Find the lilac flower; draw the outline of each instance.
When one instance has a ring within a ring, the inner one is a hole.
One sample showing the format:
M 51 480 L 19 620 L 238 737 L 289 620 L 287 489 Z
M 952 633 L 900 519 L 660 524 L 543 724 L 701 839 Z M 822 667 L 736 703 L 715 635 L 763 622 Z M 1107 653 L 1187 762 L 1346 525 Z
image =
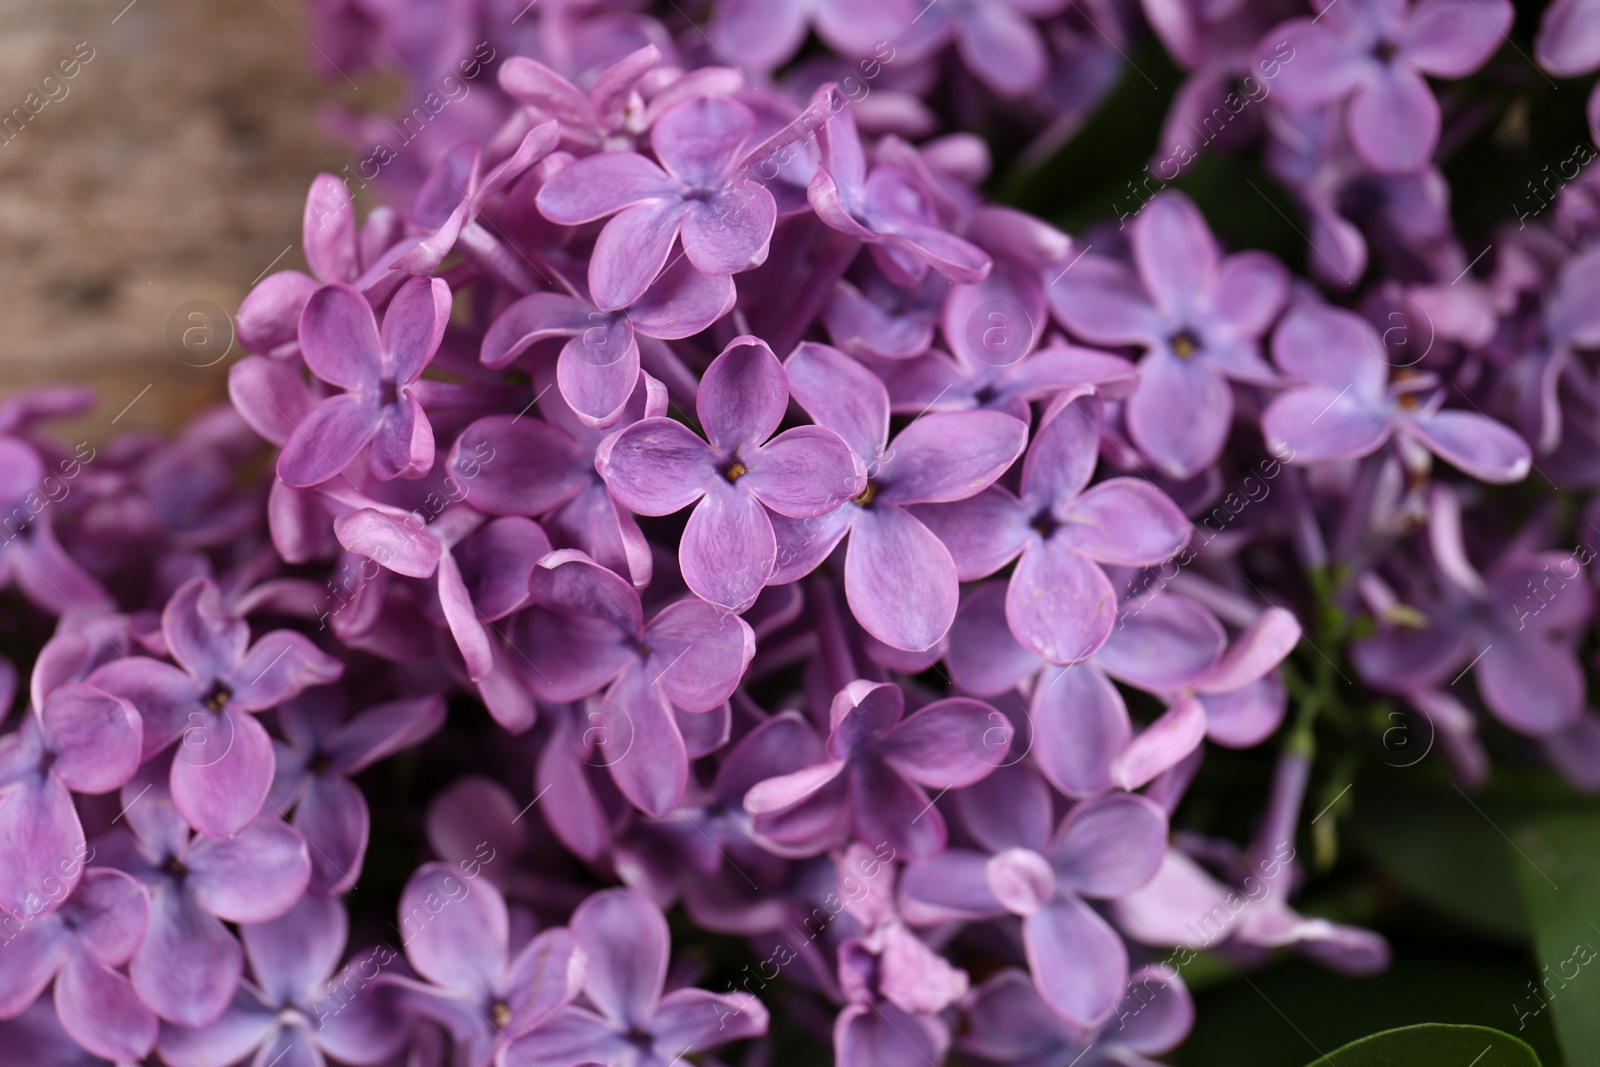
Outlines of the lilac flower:
M 820 426 L 801 426 L 773 436 L 784 418 L 790 387 L 783 367 L 764 342 L 749 336 L 735 337 L 706 371 L 698 392 L 696 409 L 709 441 L 704 442 L 675 419 L 647 418 L 622 430 L 608 446 L 601 470 L 616 501 L 638 514 L 661 516 L 695 503 L 678 552 L 683 577 L 690 590 L 707 601 L 740 612 L 752 605 L 776 567 L 777 547 L 770 512 L 801 521 L 825 516 L 862 492 L 865 482 L 863 464 L 837 432 Z
M 350 190 L 342 179 L 323 172 L 314 179 L 307 194 L 303 217 L 302 244 L 312 276 L 293 270 L 278 271 L 259 282 L 241 304 L 235 319 L 239 342 L 251 351 L 280 358 L 291 357 L 296 353 L 298 328 L 303 309 L 318 285 L 348 284 L 376 302 L 387 296 L 405 277 L 392 264 L 407 251 L 401 236 L 402 222 L 397 212 L 386 204 L 374 209 L 358 232 Z
M 466 489 L 466 503 L 490 515 L 542 515 L 544 527 L 557 547 L 580 549 L 604 567 L 629 577 L 641 588 L 649 584 L 653 569 L 650 548 L 631 513 L 617 504 L 595 466 L 595 453 L 611 432 L 594 427 L 567 404 L 560 392 L 543 384 L 536 401 L 544 419 L 492 415 L 476 421 L 463 430 L 444 465 Z M 619 423 L 626 425 L 666 414 L 669 401 L 661 384 L 640 371 Z M 500 455 L 519 458 L 517 463 L 491 462 Z
M 741 807 L 745 796 L 758 782 L 794 772 L 826 758 L 823 741 L 802 714 L 791 709 L 766 719 L 724 750 L 710 788 L 691 792 L 672 814 L 634 829 L 618 843 L 619 854 L 637 856 L 638 869 L 651 871 L 653 883 L 673 886 L 682 893 L 685 909 L 699 926 L 727 933 L 752 935 L 777 929 L 789 906 L 782 893 L 791 887 L 795 866 L 773 852 L 754 829 L 754 819 Z M 539 787 L 569 780 L 540 775 Z M 569 802 L 550 793 L 551 807 L 564 808 Z M 661 840 L 670 841 L 670 851 L 650 847 Z M 545 757 L 552 762 L 561 756 L 547 747 Z
M 370 828 L 367 802 L 349 777 L 380 759 L 425 740 L 444 723 L 445 702 L 437 695 L 394 701 L 374 706 L 347 720 L 345 703 L 320 691 L 291 700 L 278 711 L 278 723 L 286 740 L 274 742 L 276 770 L 270 798 L 277 811 L 293 811 L 293 825 L 307 838 L 312 866 L 310 892 L 328 896 L 348 892 L 360 877 Z
M 1188 541 L 1189 523 L 1175 505 L 1150 482 L 1134 478 L 1115 478 L 1088 488 L 1098 457 L 1098 432 L 1081 395 L 1066 394 L 1045 414 L 1023 464 L 1020 498 L 997 486 L 965 501 L 930 509 L 921 517 L 950 549 L 961 580 L 979 580 L 1018 558 L 1008 589 L 1006 612 L 1011 629 L 1021 643 L 1054 664 L 1078 663 L 1094 654 L 1108 639 L 1117 613 L 1117 595 L 1099 565 L 1150 566 L 1174 556 Z
M 300 345 L 307 364 L 318 379 L 346 390 L 324 400 L 311 410 L 285 445 L 278 462 L 278 476 L 290 487 L 310 487 L 336 476 L 370 443 L 373 447 L 370 462 L 372 473 L 379 478 L 420 477 L 433 466 L 434 433 L 417 395 L 420 376 L 438 348 L 450 314 L 450 291 L 441 279 L 414 279 L 400 288 L 385 315 L 381 337 L 371 306 L 356 290 L 344 285 L 325 286 L 310 297 L 301 320 Z
M 95 670 L 88 681 L 129 701 L 143 717 L 143 753 L 148 758 L 182 738 L 170 775 L 173 800 L 186 823 L 203 833 L 220 838 L 231 837 L 258 816 L 270 788 L 275 764 L 270 736 L 253 715 L 293 697 L 307 687 L 337 680 L 344 665 L 316 648 L 304 635 L 287 630 L 271 631 L 250 645 L 250 625 L 227 610 L 217 585 L 204 577 L 188 581 L 175 592 L 161 614 L 161 637 L 176 665 L 144 657 L 126 657 Z
M 145 935 L 151 903 L 140 883 L 117 871 L 94 867 L 85 873 L 79 887 L 59 910 L 29 919 L 19 932 L 11 933 L 0 950 L 0 1018 L 16 1017 L 54 981 L 54 1007 L 62 1028 L 79 1046 L 98 1057 L 136 1061 L 148 1054 L 156 1039 L 157 1020 L 117 968 L 129 960 Z
M 1298 643 L 1302 632 L 1297 620 L 1284 609 L 1269 608 L 1233 641 L 1219 661 L 1184 685 L 1161 695 L 1171 703 L 1167 711 L 1137 735 L 1111 765 L 1111 777 L 1121 788 L 1137 790 L 1180 763 L 1207 738 L 1230 749 L 1250 747 L 1265 741 L 1281 723 L 1287 708 L 1287 691 L 1276 669 Z
M 1012 727 L 988 705 L 962 697 L 936 701 L 906 718 L 904 694 L 896 684 L 854 681 L 837 694 L 832 703 L 825 761 L 754 785 L 744 798 L 745 810 L 756 817 L 755 832 L 783 849 L 804 855 L 853 839 L 873 847 L 883 841 L 908 860 L 936 855 L 945 845 L 947 827 L 923 787 L 944 790 L 969 785 L 986 777 L 1004 759 L 1012 738 Z
M 426 234 L 395 264 L 402 269 L 425 277 L 437 270 L 452 251 L 458 250 L 488 277 L 516 292 L 528 292 L 536 285 L 525 268 L 530 262 L 524 253 L 508 244 L 500 231 L 478 220 L 489 202 L 553 148 L 558 138 L 557 122 L 548 121 L 521 132 L 512 151 L 486 174 L 482 174 L 482 150 L 470 141 L 459 143 L 440 158 L 419 188 L 410 208 L 411 222 Z
M 852 356 L 900 360 L 913 359 L 929 351 L 950 284 L 940 275 L 930 272 L 912 287 L 904 287 L 889 278 L 868 259 L 857 278 L 838 280 L 821 318 L 833 345 Z
M 1594 0 L 1558 0 L 1544 9 L 1535 43 L 1534 56 L 1542 68 L 1558 77 L 1572 77 L 1590 73 L 1600 67 L 1600 51 L 1593 29 L 1597 13 Z M 1591 126 L 1600 126 L 1600 90 L 1591 89 L 1588 101 L 1587 116 Z
M 1147 945 L 1210 950 L 1248 962 L 1263 961 L 1271 950 L 1291 947 L 1348 975 L 1368 975 L 1385 969 L 1391 956 L 1385 939 L 1371 931 L 1321 918 L 1301 915 L 1288 906 L 1287 896 L 1293 881 L 1293 845 L 1273 851 L 1250 868 L 1246 859 L 1225 843 L 1205 841 L 1196 843 L 1222 853 L 1234 852 L 1234 860 L 1248 871 L 1230 885 L 1216 878 L 1187 853 L 1174 846 L 1168 850 L 1150 884 L 1111 903 L 1118 926 L 1133 940 Z
M 1088 660 L 1058 669 L 1046 669 L 1044 658 L 1017 642 L 1005 615 L 1006 591 L 1000 582 L 988 582 L 966 597 L 952 627 L 946 661 L 953 681 L 965 691 L 992 698 L 1032 684 L 1027 712 L 1034 731 L 1030 749 L 1041 772 L 1057 789 L 1072 798 L 1093 797 L 1117 785 L 1112 772 L 1133 739 L 1133 725 L 1127 706 L 1113 679 L 1158 696 L 1190 689 L 1218 663 L 1227 642 L 1222 626 L 1210 612 L 1186 597 L 1166 592 L 1140 604 L 1124 604 L 1106 643 Z
M 29 713 L 16 731 L 0 738 L 0 856 L 0 915 L 18 914 L 29 917 L 58 907 L 82 877 L 85 854 L 84 832 L 71 793 L 99 794 L 114 791 L 130 779 L 138 768 L 144 724 L 130 703 L 91 686 L 73 682 L 59 686 L 45 696 L 37 710 Z
M 1584 712 L 1585 681 L 1568 636 L 1590 620 L 1593 597 L 1587 585 L 1551 571 L 1571 562 L 1567 554 L 1513 549 L 1480 575 L 1468 559 L 1462 539 L 1460 508 L 1454 493 L 1437 486 L 1430 497 L 1430 543 L 1440 586 L 1436 595 L 1416 606 L 1422 615 L 1394 613 L 1373 636 L 1355 645 L 1351 652 L 1358 668 L 1371 685 L 1401 693 L 1439 688 L 1470 665 L 1485 705 L 1506 725 L 1531 736 L 1546 736 L 1573 725 Z
M 163 1025 L 160 1040 L 160 1056 L 172 1067 L 209 1067 L 246 1061 L 324 1067 L 327 1056 L 354 1066 L 384 1063 L 404 1046 L 409 1036 L 407 1023 L 381 1000 L 359 969 L 341 983 L 334 973 L 345 946 L 349 926 L 344 907 L 338 900 L 307 895 L 281 916 L 267 922 L 242 924 L 241 933 L 254 981 L 241 984 L 232 1001 L 217 1019 L 198 1028 Z M 382 948 L 361 959 L 362 965 L 379 965 Z
M 55 531 L 56 517 L 50 503 L 65 475 L 81 473 L 85 462 L 94 460 L 97 452 L 86 442 L 70 458 L 58 460 L 53 470 L 33 444 L 13 432 L 22 428 L 24 402 L 0 413 L 0 512 L 0 587 L 15 585 L 31 603 L 55 616 L 77 613 L 92 616 L 114 611 L 114 603 L 99 582 L 62 546 Z M 85 458 L 82 447 L 91 449 Z
M 1138 375 L 1134 365 L 1120 357 L 1060 342 L 1044 347 L 1020 359 L 991 361 L 963 356 L 963 345 L 952 345 L 958 354 L 951 358 L 936 350 L 888 370 L 884 377 L 894 412 L 980 408 L 1000 411 L 1022 420 L 1031 420 L 1031 401 L 1048 399 L 1065 391 L 1088 386 L 1108 400 L 1125 399 L 1137 387 Z
M 418 513 L 385 506 L 359 508 L 335 520 L 334 529 L 342 546 L 377 563 L 384 570 L 405 577 L 430 581 L 432 597 L 425 608 L 431 620 L 447 628 L 467 675 L 497 721 L 513 733 L 530 728 L 536 713 L 525 690 L 513 677 L 514 659 L 521 659 L 495 623 L 523 607 L 527 599 L 527 578 L 537 562 L 552 549 L 539 524 L 515 515 L 491 520 L 471 507 L 455 504 L 437 515 L 432 523 L 420 524 Z
M 1397 434 L 1402 448 L 1431 451 L 1482 481 L 1511 482 L 1525 478 L 1531 462 L 1527 444 L 1507 427 L 1479 413 L 1441 409 L 1446 396 L 1434 374 L 1406 371 L 1390 382 L 1383 353 L 1385 349 L 1376 329 L 1354 313 L 1327 307 L 1304 306 L 1289 312 L 1273 337 L 1273 358 L 1286 373 L 1308 384 L 1290 388 L 1273 400 L 1262 417 L 1263 431 L 1271 443 L 1288 443 L 1296 460 L 1334 460 L 1370 455 Z
M 40 1067 L 105 1067 L 105 1060 L 88 1052 L 74 1042 L 63 1029 L 52 1005 L 41 999 L 13 1019 L 0 1019 L 0 1039 L 10 1053 Z
M 1440 109 L 1423 76 L 1461 79 L 1481 67 L 1504 40 L 1513 20 L 1513 6 L 1504 0 L 1422 0 L 1414 6 L 1392 0 L 1357 0 L 1355 4 L 1329 3 L 1312 19 L 1294 19 L 1266 33 L 1257 49 L 1259 58 L 1273 53 L 1286 42 L 1294 58 L 1283 62 L 1273 86 L 1290 107 L 1303 108 L 1349 101 L 1347 120 L 1350 141 L 1366 163 L 1384 173 L 1416 172 L 1428 163 L 1439 140 Z
M 123 788 L 124 822 L 94 842 L 98 859 L 143 881 L 150 895 L 149 927 L 129 963 L 129 976 L 140 1000 L 161 1018 L 187 1026 L 203 1026 L 220 1017 L 233 996 L 243 967 L 239 944 L 222 923 L 266 922 L 288 911 L 303 895 L 311 873 L 305 839 L 275 816 L 262 816 L 227 839 L 191 835 L 165 786 L 151 775 L 142 789 Z
M 1194 1022 L 1194 1004 L 1176 970 L 1168 964 L 1149 964 L 1130 975 L 1127 990 L 1112 1019 L 1088 1034 L 1064 1021 L 1038 993 L 1027 974 L 1013 969 L 1002 972 L 980 986 L 967 1009 L 969 1027 L 957 1046 L 963 1051 L 985 1061 L 1002 1064 L 1025 1064 L 1031 1067 L 1119 1067 L 1150 1062 L 1148 1058 L 1171 1051 L 1186 1037 Z
M 772 583 L 793 581 L 812 571 L 848 533 L 843 580 L 852 614 L 872 636 L 895 648 L 918 651 L 933 647 L 949 629 L 958 601 L 957 569 L 948 549 L 908 505 L 947 503 L 972 497 L 997 480 L 1026 447 L 1027 426 L 1015 418 L 993 411 L 934 412 L 920 417 L 889 442 L 889 400 L 884 384 L 861 365 L 835 349 L 806 342 L 785 363 L 793 397 L 818 424 L 838 432 L 867 467 L 867 485 L 860 495 L 835 511 L 808 521 L 774 520 L 779 555 Z
M 683 793 L 689 771 L 684 740 L 674 719 L 673 708 L 704 714 L 729 699 L 754 654 L 754 634 L 745 622 L 692 597 L 664 607 L 646 623 L 638 592 L 626 581 L 573 550 L 561 550 L 540 561 L 529 582 L 536 607 L 523 615 L 516 633 L 534 668 L 528 684 L 542 700 L 573 701 L 604 690 L 603 720 L 616 739 L 608 749 L 608 764 L 618 787 L 636 808 L 656 816 L 671 810 Z
M 1072 1025 L 1085 1028 L 1105 1024 L 1123 996 L 1128 977 L 1128 955 L 1119 935 L 1085 900 L 1123 897 L 1151 882 L 1166 852 L 1167 819 L 1158 806 L 1144 797 L 1118 793 L 1078 804 L 1052 832 L 1051 792 L 1042 778 L 1021 765 L 1006 768 L 979 788 L 956 795 L 956 805 L 969 832 L 985 851 L 954 849 L 907 869 L 901 883 L 902 907 L 911 921 L 931 922 L 992 917 L 1009 913 L 1022 917 L 1023 942 L 1035 986 L 1045 1001 Z
M 696 70 L 662 72 L 663 48 L 648 42 L 582 81 L 589 87 L 585 90 L 547 65 L 524 56 L 510 56 L 500 67 L 497 79 L 503 91 L 538 117 L 558 120 L 562 141 L 585 149 L 608 151 L 633 148 L 635 139 L 648 129 L 660 113 L 691 97 L 731 95 L 747 84 L 738 71 L 728 67 L 703 67 Z
M 814 27 L 819 37 L 840 54 L 849 57 L 866 56 L 884 43 L 898 40 L 910 23 L 914 9 L 904 0 L 892 0 L 867 7 L 849 4 L 843 0 L 718 0 L 707 31 L 714 47 L 761 71 L 773 71 L 795 55 L 805 40 L 808 24 Z
M 570 409 L 587 424 L 600 429 L 612 426 L 620 417 L 638 381 L 640 362 L 636 333 L 659 339 L 677 339 L 697 334 L 722 317 L 734 304 L 735 290 L 731 279 L 703 274 L 686 261 L 668 267 L 651 287 L 625 310 L 602 312 L 580 298 L 554 293 L 535 293 L 517 301 L 500 314 L 484 337 L 481 359 L 485 366 L 504 367 L 542 339 L 569 337 L 558 358 L 556 381 Z
M 1503 322 L 1493 342 L 1486 347 L 1489 355 L 1505 365 L 1508 406 L 1540 455 L 1550 454 L 1561 444 L 1563 433 L 1563 378 L 1576 352 L 1592 347 L 1600 338 L 1600 307 L 1594 299 L 1600 280 L 1600 249 L 1589 249 L 1566 260 L 1552 279 L 1536 266 L 1531 279 L 1527 259 L 1539 254 L 1531 248 L 1524 253 L 1514 247 L 1508 250 L 1503 265 L 1496 273 L 1507 280 L 1493 279 L 1490 286 L 1504 290 L 1496 298 L 1522 310 L 1534 298 L 1542 305 Z
M 953 3 L 936 4 L 922 11 L 903 44 L 912 59 L 931 54 L 948 44 L 954 44 L 965 66 L 995 93 L 1005 97 L 1024 97 L 1041 89 L 1049 72 L 1050 57 L 1043 36 L 1032 20 L 1052 17 L 1070 5 L 1064 0 L 957 0 Z
M 1053 311 L 1066 327 L 1093 343 L 1143 346 L 1146 355 L 1139 361 L 1140 384 L 1125 406 L 1126 425 L 1135 445 L 1170 477 L 1186 478 L 1217 461 L 1232 421 L 1233 405 L 1229 379 L 1269 385 L 1277 377 L 1261 357 L 1257 342 L 1277 316 L 1288 294 L 1288 277 L 1279 262 L 1262 252 L 1242 252 L 1223 258 L 1205 222 L 1190 199 L 1169 191 L 1149 201 L 1132 224 L 1129 235 L 1137 277 L 1117 262 L 1087 254 L 1049 290 Z
M 641 130 L 628 127 L 641 119 L 642 102 L 637 88 L 639 81 L 655 70 L 661 61 L 661 51 L 653 45 L 647 45 L 623 57 L 600 73 L 586 91 L 544 64 L 525 56 L 511 56 L 501 65 L 497 77 L 500 86 L 510 97 L 540 116 L 557 120 L 563 141 L 602 151 L 619 143 L 631 148 L 630 139 Z
M 550 178 L 538 192 L 538 207 L 549 220 L 570 226 L 616 215 L 598 235 L 589 271 L 589 289 L 598 307 L 608 311 L 628 306 L 640 298 L 665 266 L 675 240 L 681 235 L 684 253 L 697 270 L 710 275 L 730 275 L 763 263 L 776 220 L 776 203 L 763 185 L 743 178 L 744 153 L 755 129 L 755 115 L 742 104 L 722 97 L 686 101 L 658 117 L 651 131 L 651 144 L 661 165 L 634 153 L 604 153 L 578 160 Z
M 864 900 L 846 907 L 851 917 L 867 927 L 864 933 L 845 938 L 837 949 L 839 982 L 847 1003 L 834 1022 L 835 1062 L 842 1067 L 910 1067 L 914 1063 L 942 1062 L 949 1045 L 949 1031 L 940 1015 L 968 993 L 969 976 L 947 962 L 894 915 L 891 875 L 878 877 Z M 841 872 L 860 868 L 858 857 L 870 854 L 864 845 L 852 845 L 837 864 Z
M 584 1003 L 565 1007 L 548 1022 L 510 1044 L 508 1061 L 546 1064 L 550 1067 L 575 1067 L 580 1064 L 602 1064 L 606 1067 L 669 1067 L 691 1050 L 697 1052 L 766 1032 L 769 1015 L 760 1001 L 745 993 L 717 994 L 694 988 L 675 989 L 663 995 L 671 944 L 666 920 L 659 909 L 645 896 L 631 889 L 609 889 L 592 895 L 574 912 L 569 928 L 589 963 L 583 985 Z
M 492 1061 L 503 1064 L 512 1042 L 555 1018 L 583 990 L 588 956 L 575 920 L 573 930 L 557 927 L 542 931 L 512 951 L 512 925 L 500 891 L 486 881 L 465 879 L 455 866 L 439 862 L 423 865 L 409 880 L 400 901 L 400 919 L 407 957 L 425 982 L 392 975 L 387 981 L 407 995 L 406 1002 L 414 1011 L 445 1026 L 460 1050 L 463 1067 L 486 1067 Z
M 850 106 L 832 107 L 838 93 L 823 94 L 832 113 L 819 132 L 823 160 L 808 189 L 808 198 L 818 217 L 831 228 L 877 248 L 876 264 L 892 279 L 903 284 L 916 284 L 931 270 L 954 283 L 973 283 L 985 278 L 993 262 L 981 249 L 941 228 L 932 200 L 901 168 L 882 164 L 868 171 L 864 152 Z

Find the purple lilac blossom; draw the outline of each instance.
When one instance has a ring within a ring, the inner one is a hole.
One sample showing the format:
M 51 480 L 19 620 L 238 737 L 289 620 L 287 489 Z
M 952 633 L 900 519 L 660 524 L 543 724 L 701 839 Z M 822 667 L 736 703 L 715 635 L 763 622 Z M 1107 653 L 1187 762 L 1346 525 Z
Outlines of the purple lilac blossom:
M 1600 789 L 1600 729 L 1578 656 L 1592 632 L 1591 545 L 1600 475 L 1600 389 L 1583 353 L 1595 343 L 1593 180 L 1585 177 L 1489 235 L 1456 231 L 1445 164 L 1498 103 L 1477 86 L 1429 88 L 1485 67 L 1511 21 L 1505 0 L 1345 0 L 1313 9 L 1146 1 L 1144 15 L 1188 78 L 1166 117 L 1156 174 L 1219 98 L 1233 116 L 1214 147 L 1263 155 L 1309 223 L 1305 282 L 1262 251 L 1224 253 L 1197 204 L 1170 190 L 1077 236 L 991 200 L 1022 144 L 1055 146 L 1081 127 L 1136 45 L 1136 15 L 1042 0 L 962 0 L 849 8 L 833 0 L 723 0 L 686 12 L 655 4 L 317 0 L 314 25 L 324 61 L 400 73 L 407 143 L 378 179 L 318 174 L 301 221 L 308 270 L 269 275 L 240 307 L 230 410 L 202 414 L 170 441 L 137 431 L 69 449 L 44 424 L 88 410 L 83 390 L 32 389 L 0 405 L 0 581 L 17 585 L 18 633 L 51 635 L 34 663 L 0 659 L 0 1041 L 31 1064 L 553 1064 L 663 1067 L 708 1053 L 735 1063 L 770 1056 L 769 1010 L 828 1044 L 841 1067 L 1150 1062 L 1182 1041 L 1195 1009 L 1153 949 L 1205 950 L 1247 968 L 1288 947 L 1350 974 L 1387 964 L 1380 936 L 1297 911 L 1293 899 L 1320 871 L 1293 856 L 1308 787 L 1321 788 L 1368 707 L 1305 698 L 1326 646 L 1362 700 L 1427 718 L 1464 790 L 1491 774 L 1481 715 L 1498 717 L 1580 790 Z M 1210 750 L 1282 745 L 1253 839 L 1244 844 L 1167 828 L 1185 795 L 1211 805 Z M 1590 0 L 1561 0 L 1544 13 L 1534 56 L 1561 78 L 1600 68 Z M 725 987 L 695 988 L 706 933 L 743 941 L 756 960 Z M 348 953 L 347 933 L 382 920 L 401 940 Z M 426 829 L 416 857 L 393 853 L 394 830 Z M 1301 654 L 1299 617 L 1336 631 Z M 1387 328 L 1396 315 L 1430 324 L 1430 341 Z M 345 131 L 390 138 L 380 120 L 345 117 Z M 356 225 L 366 180 L 388 199 Z
M 614 499 L 639 515 L 662 515 L 695 503 L 680 546 L 680 567 L 687 586 L 704 600 L 740 612 L 752 605 L 777 564 L 777 546 L 771 515 L 806 521 L 827 515 L 864 491 L 864 463 L 835 431 L 819 426 L 801 426 L 777 434 L 791 395 L 785 370 L 765 343 L 754 337 L 735 337 L 705 372 L 697 399 L 697 413 L 709 441 L 705 442 L 671 418 L 648 418 L 630 425 L 608 443 L 602 470 Z
M 1089 253 L 1050 290 L 1053 312 L 1068 329 L 1094 343 L 1141 346 L 1146 352 L 1139 362 L 1140 385 L 1126 404 L 1126 421 L 1134 444 L 1165 474 L 1185 479 L 1214 462 L 1222 450 L 1233 417 L 1232 381 L 1269 385 L 1277 380 L 1273 369 L 1262 359 L 1258 342 L 1282 309 L 1288 294 L 1288 275 L 1277 261 L 1260 252 L 1240 252 L 1223 258 L 1207 225 L 1191 201 L 1179 193 L 1162 193 L 1145 205 L 1128 229 L 1136 275 L 1118 262 Z
M 1353 147 L 1370 167 L 1384 173 L 1413 173 L 1428 164 L 1440 137 L 1440 108 L 1424 77 L 1463 78 L 1478 69 L 1501 44 L 1512 22 L 1513 6 L 1504 0 L 1422 0 L 1414 6 L 1401 0 L 1358 0 L 1353 4 L 1324 4 L 1315 18 L 1295 19 L 1265 33 L 1257 55 L 1269 55 L 1286 41 L 1296 57 L 1283 65 L 1275 87 L 1289 106 L 1303 108 L 1348 102 L 1346 120 Z

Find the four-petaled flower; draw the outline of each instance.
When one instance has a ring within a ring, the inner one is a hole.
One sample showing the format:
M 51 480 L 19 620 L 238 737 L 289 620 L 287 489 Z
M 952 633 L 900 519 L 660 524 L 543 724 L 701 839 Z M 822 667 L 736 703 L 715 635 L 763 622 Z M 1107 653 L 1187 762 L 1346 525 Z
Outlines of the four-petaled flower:
M 665 515 L 696 502 L 680 543 L 680 564 L 685 582 L 699 597 L 736 612 L 748 609 L 772 574 L 777 562 L 777 546 L 770 513 L 804 521 L 828 514 L 862 492 L 866 482 L 862 461 L 835 431 L 818 426 L 800 426 L 774 436 L 787 410 L 790 386 L 783 367 L 764 342 L 749 336 L 735 338 L 706 371 L 698 392 L 697 411 L 710 443 L 671 418 L 647 418 L 623 429 L 605 450 L 602 470 L 612 494 L 622 505 L 641 515 Z

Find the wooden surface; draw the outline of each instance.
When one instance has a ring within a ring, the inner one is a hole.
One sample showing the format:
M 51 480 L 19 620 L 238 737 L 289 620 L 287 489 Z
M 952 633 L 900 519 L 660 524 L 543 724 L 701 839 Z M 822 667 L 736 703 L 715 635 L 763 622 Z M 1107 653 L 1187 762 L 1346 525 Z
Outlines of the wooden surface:
M 142 426 L 173 430 L 185 414 L 224 395 L 226 369 L 241 351 L 208 368 L 175 356 L 168 342 L 168 321 L 186 301 L 208 301 L 232 312 L 251 284 L 282 253 L 273 269 L 304 265 L 299 246 L 299 220 L 306 187 L 317 169 L 337 170 L 349 156 L 316 126 L 317 104 L 337 98 L 355 102 L 379 94 L 382 85 L 332 88 L 316 78 L 311 70 L 307 15 L 295 0 L 133 0 L 0 0 L 0 116 L 31 103 L 40 110 L 23 127 L 14 119 L 0 146 L 0 306 L 0 389 L 53 379 L 96 385 L 102 398 L 85 430 L 105 437 L 124 406 L 138 397 L 114 427 Z M 60 62 L 94 51 L 72 79 L 40 84 Z

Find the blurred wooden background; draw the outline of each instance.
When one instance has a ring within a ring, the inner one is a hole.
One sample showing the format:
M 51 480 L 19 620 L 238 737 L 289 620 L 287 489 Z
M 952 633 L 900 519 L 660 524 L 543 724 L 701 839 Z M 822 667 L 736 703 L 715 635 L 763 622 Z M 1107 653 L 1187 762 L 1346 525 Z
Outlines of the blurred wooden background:
M 381 94 L 383 85 L 331 88 L 312 74 L 308 17 L 296 0 L 79 0 L 0 0 L 0 117 L 39 108 L 23 127 L 15 117 L 0 138 L 0 390 L 56 379 L 98 387 L 101 403 L 84 432 L 107 436 L 111 420 L 137 397 L 115 427 L 142 426 L 173 431 L 184 415 L 225 395 L 226 368 L 241 355 L 238 345 L 221 363 L 199 368 L 173 354 L 167 339 L 169 317 L 187 301 L 206 300 L 231 312 L 267 266 L 304 268 L 298 233 L 305 189 L 317 169 L 337 170 L 351 157 L 316 125 L 317 104 L 336 97 L 353 102 Z M 61 79 L 60 62 L 93 53 L 72 79 Z

